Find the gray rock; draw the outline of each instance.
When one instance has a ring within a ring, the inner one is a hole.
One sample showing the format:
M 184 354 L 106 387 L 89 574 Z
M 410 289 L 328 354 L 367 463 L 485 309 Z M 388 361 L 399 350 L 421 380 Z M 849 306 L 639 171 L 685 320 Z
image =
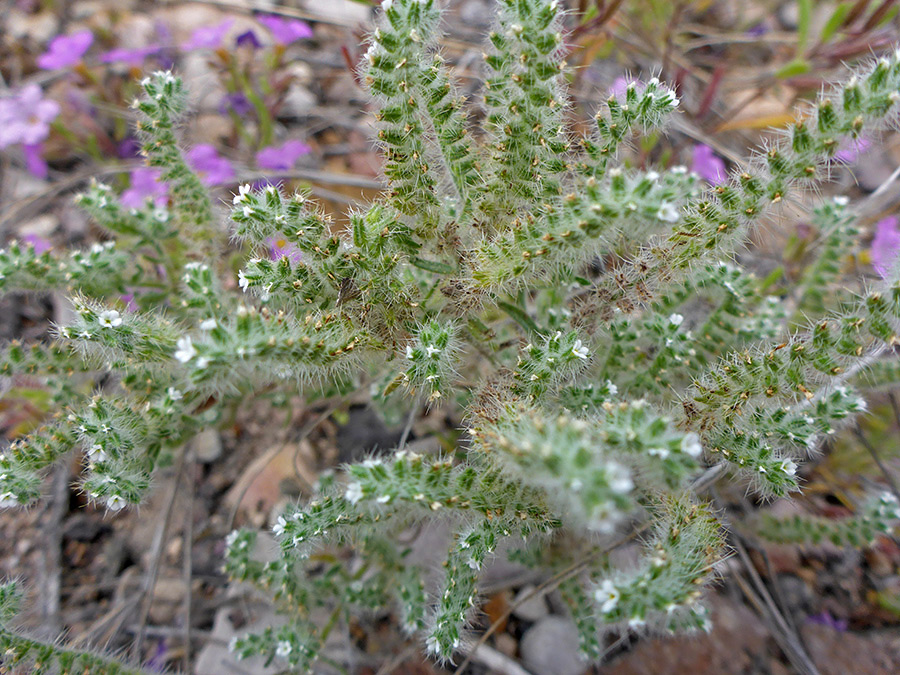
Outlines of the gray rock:
M 535 623 L 549 614 L 546 598 L 542 596 L 535 596 L 519 604 L 522 599 L 535 590 L 535 585 L 528 585 L 521 588 L 513 600 L 513 615 L 521 619 Z
M 196 436 L 192 442 L 192 447 L 195 453 L 197 460 L 203 463 L 211 463 L 218 459 L 222 453 L 222 443 L 220 435 L 218 431 L 214 429 L 205 429 Z
M 520 651 L 524 665 L 531 672 L 542 675 L 582 675 L 589 668 L 581 658 L 578 645 L 578 638 L 575 626 L 570 620 L 555 616 L 546 616 L 524 634 L 520 643 Z

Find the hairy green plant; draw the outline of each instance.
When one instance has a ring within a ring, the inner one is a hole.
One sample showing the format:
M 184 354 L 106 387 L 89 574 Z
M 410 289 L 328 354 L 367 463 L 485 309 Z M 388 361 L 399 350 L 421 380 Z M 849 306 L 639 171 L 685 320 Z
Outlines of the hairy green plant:
M 364 83 L 379 103 L 378 138 L 385 156 L 386 193 L 339 228 L 302 192 L 240 186 L 225 224 L 180 155 L 176 132 L 186 97 L 178 77 L 159 72 L 143 81 L 145 96 L 138 104 L 146 155 L 174 184 L 172 208 L 123 209 L 109 188 L 95 182 L 77 199 L 112 239 L 83 252 L 57 257 L 14 242 L 0 254 L 0 290 L 67 290 L 75 313 L 50 346 L 6 348 L 2 371 L 43 376 L 59 407 L 43 427 L 15 442 L 0 455 L 0 505 L 11 508 L 38 500 L 46 467 L 73 450 L 84 458 L 83 489 L 89 499 L 114 511 L 141 503 L 161 462 L 171 460 L 198 431 L 218 424 L 225 412 L 262 391 L 316 395 L 316 384 L 359 387 L 376 381 L 381 404 L 404 391 L 428 405 L 461 405 L 466 439 L 454 454 L 424 457 L 402 447 L 323 477 L 312 499 L 288 507 L 273 526 L 280 552 L 265 563 L 253 556 L 256 532 L 238 530 L 228 537 L 227 572 L 271 592 L 288 621 L 233 641 L 236 656 L 260 655 L 289 669 L 310 670 L 336 621 L 359 612 L 396 606 L 404 629 L 420 636 L 432 656 L 449 661 L 465 646 L 467 625 L 479 603 L 478 574 L 504 540 L 514 538 L 552 570 L 592 561 L 589 576 L 565 584 L 586 656 L 596 658 L 608 630 L 689 631 L 709 628 L 702 595 L 725 551 L 721 524 L 697 488 L 723 473 L 749 482 L 764 495 L 785 495 L 800 489 L 799 462 L 864 407 L 865 369 L 889 362 L 900 316 L 899 270 L 861 295 L 832 304 L 823 291 L 839 275 L 838 252 L 855 233 L 839 199 L 817 210 L 826 241 L 795 296 L 809 327 L 792 332 L 784 310 L 732 256 L 762 214 L 827 176 L 840 143 L 896 123 L 900 102 L 900 51 L 858 67 L 844 84 L 824 94 L 784 135 L 724 184 L 709 189 L 683 167 L 637 170 L 619 167 L 618 149 L 637 133 L 663 128 L 680 103 L 674 91 L 657 80 L 634 84 L 603 102 L 591 131 L 581 138 L 568 127 L 562 11 L 557 0 L 500 0 L 486 61 L 484 128 L 473 134 L 451 72 L 437 53 L 441 12 L 435 0 L 385 0 L 363 66 Z M 452 526 L 441 585 L 430 589 L 392 535 L 438 517 Z M 636 569 L 613 569 L 605 557 L 606 547 L 635 522 L 652 532 Z M 360 565 L 338 558 L 312 565 L 310 557 L 323 546 L 355 545 Z M 220 255 L 230 233 L 248 253 L 236 280 Z M 140 287 L 139 311 L 126 310 L 118 296 L 130 287 Z M 311 619 L 319 606 L 333 612 L 325 627 Z M 289 255 L 270 255 L 270 240 L 284 241 Z

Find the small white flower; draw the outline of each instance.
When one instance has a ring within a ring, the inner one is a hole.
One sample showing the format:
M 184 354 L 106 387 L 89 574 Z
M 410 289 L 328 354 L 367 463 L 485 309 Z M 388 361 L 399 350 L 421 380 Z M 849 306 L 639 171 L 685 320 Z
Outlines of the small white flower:
M 639 616 L 635 615 L 630 618 L 628 622 L 629 628 L 638 628 L 643 627 L 646 623 L 645 619 Z
M 275 525 L 273 527 L 273 532 L 276 537 L 280 537 L 284 534 L 286 523 L 284 516 L 279 516 L 276 521 Z
M 228 648 L 229 652 L 234 653 L 238 647 L 239 639 L 237 636 L 233 636 L 229 641 Z M 240 655 L 238 655 L 238 659 L 240 659 Z
M 216 320 L 212 318 L 209 318 L 200 323 L 200 330 L 212 330 L 216 328 L 217 324 Z
M 438 639 L 435 635 L 430 635 L 426 640 L 426 649 L 429 654 L 435 655 L 440 654 L 441 650 L 440 644 Z M 382 7 L 384 6 L 382 3 Z
M 245 293 L 250 283 L 243 270 L 240 270 L 238 276 L 239 286 Z
M 600 609 L 603 614 L 610 614 L 616 607 L 620 597 L 620 593 L 612 581 L 607 579 L 603 581 L 596 590 L 594 595 L 595 599 L 600 605 Z
M 16 497 L 12 492 L 5 492 L 0 495 L 0 508 L 11 508 L 20 505 L 20 503 Z
M 391 501 L 392 497 L 389 493 L 385 495 L 379 496 L 376 500 L 376 502 L 383 504 Z
M 678 209 L 672 204 L 667 202 L 662 204 L 656 215 L 657 218 L 665 222 L 674 223 L 680 219 L 680 214 Z
M 357 481 L 349 484 L 346 489 L 344 497 L 353 504 L 355 504 L 362 499 L 364 495 L 361 484 Z
M 193 345 L 190 336 L 185 336 L 178 339 L 176 345 L 177 349 L 174 355 L 176 359 L 182 363 L 186 363 L 196 356 L 197 352 Z
M 226 536 L 225 540 L 226 546 L 231 547 L 237 541 L 240 536 L 240 532 L 237 530 L 233 530 Z
M 199 357 L 196 362 L 196 367 L 199 369 L 205 369 L 209 364 L 209 358 L 205 357 Z
M 98 317 L 98 323 L 103 327 L 117 327 L 122 325 L 123 321 L 118 311 L 114 310 L 104 310 Z
M 426 358 L 432 358 L 435 354 L 440 354 L 441 350 L 433 345 L 429 345 L 425 347 L 426 353 Z
M 246 195 L 250 192 L 251 187 L 248 183 L 243 185 L 239 186 L 239 192 L 236 196 L 234 194 L 233 203 L 235 206 L 245 200 Z
M 124 498 L 117 494 L 114 494 L 107 498 L 106 503 L 107 509 L 111 511 L 116 512 L 122 509 L 126 504 L 126 502 Z
M 285 640 L 283 640 L 278 642 L 276 649 L 276 656 L 281 658 L 285 658 L 289 656 L 292 651 L 292 647 L 291 643 Z
M 649 455 L 658 457 L 661 459 L 665 459 L 669 456 L 670 452 L 668 448 L 662 447 L 657 447 L 655 448 L 651 448 L 648 452 Z
M 684 436 L 681 442 L 681 451 L 694 458 L 698 458 L 702 454 L 703 450 L 699 437 L 696 433 L 691 432 Z
M 608 379 L 606 383 L 607 390 L 610 396 L 616 396 L 618 392 L 617 386 Z
M 183 399 L 183 393 L 179 390 L 173 387 L 169 387 L 167 390 L 167 396 L 173 401 L 175 401 Z
M 107 459 L 107 455 L 104 450 L 103 446 L 98 443 L 95 443 L 87 450 L 87 454 L 89 459 L 96 462 L 102 462 Z
M 684 319 L 684 317 L 680 314 L 674 313 L 669 316 L 669 323 L 674 326 L 677 327 L 681 325 Z
M 410 345 L 406 345 L 406 358 L 410 360 L 414 358 L 414 354 L 413 349 Z
M 788 476 L 795 476 L 798 466 L 793 460 L 789 458 L 782 459 L 781 466 L 783 472 Z
M 687 167 L 682 165 L 678 165 L 673 167 L 669 170 L 670 173 L 676 175 L 683 175 L 687 173 Z
M 242 212 L 244 216 L 249 218 L 253 215 L 254 211 L 249 205 L 245 205 L 242 209 Z
M 619 464 L 613 463 L 609 463 L 607 470 L 607 476 L 610 488 L 614 493 L 621 494 L 628 494 L 634 487 L 633 482 L 627 470 Z
M 572 351 L 572 354 L 576 357 L 583 360 L 587 359 L 590 353 L 588 349 L 582 342 L 580 339 L 577 339 L 574 344 Z
M 848 197 L 842 195 L 838 195 L 833 198 L 834 203 L 839 206 L 846 206 L 849 202 Z

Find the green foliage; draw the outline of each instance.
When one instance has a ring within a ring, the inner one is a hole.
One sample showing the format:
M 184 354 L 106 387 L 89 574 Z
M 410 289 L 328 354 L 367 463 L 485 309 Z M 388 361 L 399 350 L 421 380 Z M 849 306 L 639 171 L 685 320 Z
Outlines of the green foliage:
M 795 296 L 810 327 L 792 333 L 782 308 L 732 255 L 764 212 L 827 175 L 840 143 L 896 122 L 900 95 L 900 53 L 859 67 L 844 85 L 823 96 L 789 132 L 723 185 L 708 189 L 684 167 L 631 171 L 618 166 L 617 150 L 637 132 L 655 133 L 678 108 L 678 96 L 659 80 L 633 84 L 601 105 L 594 128 L 581 138 L 568 127 L 561 9 L 555 0 L 499 0 L 496 28 L 488 38 L 484 129 L 473 134 L 450 72 L 437 53 L 441 14 L 436 0 L 385 0 L 363 67 L 363 82 L 381 106 L 376 118 L 389 189 L 340 228 L 301 191 L 240 185 L 224 228 L 200 181 L 185 164 L 175 131 L 187 101 L 179 78 L 159 72 L 141 82 L 146 95 L 137 103 L 145 155 L 172 185 L 172 209 L 123 209 L 110 188 L 94 183 L 77 200 L 114 240 L 64 257 L 12 243 L 0 255 L 0 290 L 66 291 L 75 313 L 52 346 L 9 345 L 0 361 L 3 374 L 42 376 L 56 405 L 45 424 L 0 453 L 0 506 L 13 507 L 39 499 L 43 471 L 72 450 L 84 457 L 82 487 L 89 500 L 112 511 L 141 503 L 158 465 L 179 452 L 195 433 L 220 422 L 223 412 L 261 393 L 315 395 L 310 383 L 341 391 L 370 386 L 385 408 L 404 392 L 449 407 L 459 404 L 468 434 L 451 455 L 421 456 L 402 448 L 323 476 L 312 499 L 289 506 L 273 526 L 278 548 L 270 562 L 260 562 L 254 531 L 231 533 L 225 563 L 229 575 L 271 593 L 287 621 L 233 641 L 239 658 L 257 654 L 280 667 L 309 672 L 336 621 L 387 606 L 398 607 L 401 624 L 442 661 L 454 658 L 477 605 L 479 572 L 507 538 L 547 547 L 539 563 L 557 571 L 579 565 L 582 552 L 593 551 L 595 579 L 569 579 L 565 588 L 587 657 L 598 658 L 603 634 L 611 630 L 693 631 L 710 625 L 700 597 L 725 549 L 716 515 L 691 488 L 711 465 L 722 460 L 767 496 L 799 489 L 798 464 L 805 455 L 864 408 L 865 369 L 878 369 L 878 383 L 897 377 L 888 347 L 900 342 L 900 280 L 889 278 L 854 299 L 829 293 L 840 284 L 840 259 L 855 234 L 849 208 L 830 200 L 814 216 L 824 239 Z M 452 528 L 440 588 L 429 589 L 395 534 L 439 517 Z M 642 521 L 653 533 L 637 569 L 614 569 L 599 550 L 627 525 Z M 222 253 L 226 228 L 246 254 L 236 280 Z M 20 661 L 45 649 L 4 629 L 11 655 Z M 98 666 L 55 646 L 47 654 L 90 669 Z M 356 546 L 359 557 L 315 555 L 338 544 Z M 119 295 L 139 287 L 137 312 L 123 308 Z M 325 608 L 332 618 L 317 626 L 311 610 Z
M 863 548 L 873 545 L 879 535 L 891 536 L 900 518 L 900 506 L 895 496 L 887 491 L 870 498 L 860 506 L 857 513 L 845 519 L 837 520 L 796 515 L 788 518 L 777 518 L 764 513 L 757 531 L 764 537 L 777 543 L 806 544 L 817 545 L 824 542 L 829 542 L 835 545 Z

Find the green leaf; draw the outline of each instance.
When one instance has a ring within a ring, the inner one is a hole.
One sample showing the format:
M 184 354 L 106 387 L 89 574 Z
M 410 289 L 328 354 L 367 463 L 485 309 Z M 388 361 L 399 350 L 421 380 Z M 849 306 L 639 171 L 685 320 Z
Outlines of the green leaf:
M 448 275 L 456 273 L 457 270 L 453 267 L 444 263 L 422 259 L 414 256 L 411 260 L 413 265 L 422 269 L 439 274 Z
M 851 3 L 841 3 L 835 9 L 831 16 L 826 23 L 822 30 L 819 38 L 821 43 L 826 43 L 843 25 L 844 20 L 851 8 Z
M 811 16 L 812 4 L 811 0 L 798 0 L 798 29 L 797 54 L 801 56 L 805 51 L 808 39 L 811 20 Z
M 810 69 L 810 65 L 805 59 L 797 58 L 787 64 L 776 72 L 776 77 L 779 79 L 786 79 L 808 72 Z
M 546 332 L 541 330 L 534 320 L 521 308 L 508 302 L 500 301 L 497 306 L 505 312 L 518 323 L 529 332 L 537 334 L 542 334 Z

